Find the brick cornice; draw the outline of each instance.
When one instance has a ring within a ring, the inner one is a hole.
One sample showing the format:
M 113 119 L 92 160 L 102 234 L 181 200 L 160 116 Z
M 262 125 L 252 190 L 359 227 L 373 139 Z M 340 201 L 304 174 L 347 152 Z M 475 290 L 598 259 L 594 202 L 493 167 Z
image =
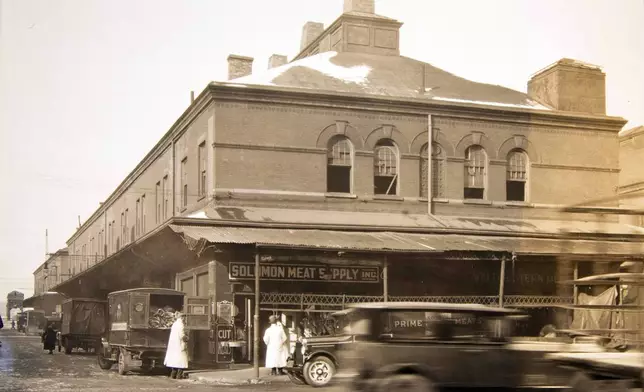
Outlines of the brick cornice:
M 498 107 L 487 107 L 469 104 L 440 101 L 432 101 L 416 98 L 381 96 L 321 90 L 309 90 L 288 87 L 239 85 L 213 82 L 208 86 L 216 102 L 242 102 L 246 104 L 255 104 L 260 103 L 305 108 L 329 108 L 361 111 L 365 112 L 396 113 L 400 115 L 425 116 L 430 113 L 439 117 L 459 119 L 468 119 L 501 123 L 571 129 L 571 130 L 608 132 L 617 135 L 626 122 L 624 118 L 590 115 L 557 111 L 541 111 L 529 109 Z

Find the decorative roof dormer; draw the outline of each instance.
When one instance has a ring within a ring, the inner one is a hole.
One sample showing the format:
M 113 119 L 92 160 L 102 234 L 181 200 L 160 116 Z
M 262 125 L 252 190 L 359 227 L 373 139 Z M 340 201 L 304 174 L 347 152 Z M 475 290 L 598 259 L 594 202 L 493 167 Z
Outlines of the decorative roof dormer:
M 398 56 L 400 55 L 399 46 L 399 31 L 402 23 L 390 18 L 375 14 L 374 0 L 344 0 L 344 13 L 326 29 L 321 32 L 316 38 L 312 39 L 310 35 L 302 39 L 302 42 L 311 42 L 307 45 L 302 47 L 301 52 L 292 60 L 294 61 L 320 53 L 331 51 L 340 52 L 351 52 Z

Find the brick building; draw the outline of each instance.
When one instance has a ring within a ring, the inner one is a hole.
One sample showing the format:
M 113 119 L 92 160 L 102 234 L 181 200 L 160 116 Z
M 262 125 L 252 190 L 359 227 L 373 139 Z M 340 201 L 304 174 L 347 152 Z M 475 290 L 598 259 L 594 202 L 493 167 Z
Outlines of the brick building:
M 54 291 L 53 288 L 73 276 L 70 264 L 70 260 L 73 256 L 70 256 L 67 248 L 63 248 L 49 255 L 48 259 L 33 272 L 34 282 L 34 295 L 24 301 L 25 306 L 32 307 L 36 309 L 45 311 L 46 315 L 50 316 L 54 313 L 60 313 L 62 303 L 64 296 Z
M 399 54 L 399 22 L 376 14 L 373 1 L 345 1 L 344 13 L 328 27 L 309 21 L 303 28 L 300 53 L 288 64 L 285 56 L 272 55 L 267 72 L 251 74 L 252 57 L 229 56 L 229 82 L 211 82 L 133 171 L 68 241 L 71 276 L 53 289 L 71 296 L 104 297 L 108 292 L 140 286 L 176 288 L 192 295 L 211 298 L 213 323 L 235 324 L 241 329 L 237 339 L 248 343 L 255 309 L 254 263 L 261 264 L 260 308 L 264 314 L 281 310 L 294 316 L 337 309 L 347 302 L 404 299 L 478 303 L 530 307 L 537 319 L 528 334 L 555 318 L 554 308 L 571 303 L 572 292 L 558 290 L 555 281 L 614 268 L 622 261 L 641 258 L 644 230 L 620 224 L 616 218 L 562 214 L 561 206 L 614 195 L 619 176 L 619 132 L 626 120 L 605 115 L 605 75 L 599 67 L 565 58 L 536 73 L 528 80 L 528 94 L 501 87 L 469 81 L 427 64 Z M 192 359 L 226 363 L 231 358 L 217 356 L 217 342 L 204 333 L 197 338 L 210 342 L 193 347 Z M 248 350 L 237 354 L 240 360 L 249 360 Z M 229 302 L 237 312 L 222 314 Z

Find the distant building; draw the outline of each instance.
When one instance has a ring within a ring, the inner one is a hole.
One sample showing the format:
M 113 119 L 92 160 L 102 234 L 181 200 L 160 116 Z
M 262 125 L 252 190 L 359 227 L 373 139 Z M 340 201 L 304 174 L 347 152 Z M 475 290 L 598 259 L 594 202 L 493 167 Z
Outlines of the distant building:
M 16 308 L 21 309 L 23 308 L 24 294 L 20 292 L 16 291 L 12 291 L 7 295 L 6 306 L 6 319 L 9 320 L 11 319 L 11 310 Z
M 104 298 L 111 291 L 139 287 L 167 287 L 210 299 L 213 324 L 234 324 L 245 330 L 238 336 L 248 347 L 255 295 L 259 296 L 262 322 L 277 308 L 294 318 L 335 310 L 353 302 L 391 300 L 483 303 L 527 308 L 535 316 L 526 334 L 535 334 L 554 319 L 565 325 L 557 306 L 571 304 L 573 292 L 556 281 L 619 268 L 621 262 L 644 255 L 644 230 L 620 224 L 617 218 L 562 214 L 565 205 L 616 195 L 619 178 L 619 132 L 627 120 L 605 114 L 605 74 L 599 67 L 564 58 L 530 77 L 527 93 L 466 80 L 424 62 L 401 56 L 399 36 L 402 23 L 375 13 L 374 0 L 346 0 L 344 11 L 329 27 L 309 21 L 303 28 L 300 52 L 288 64 L 284 55 L 271 56 L 268 71 L 251 75 L 253 58 L 233 55 L 228 58 L 230 81 L 210 83 L 138 165 L 67 241 L 71 276 L 52 289 L 67 295 Z M 194 341 L 193 359 L 224 364 L 232 360 L 219 354 L 216 333 L 203 333 Z M 260 293 L 254 293 L 254 262 L 260 262 Z M 247 360 L 250 350 L 242 351 L 236 362 Z
M 24 301 L 25 306 L 33 307 L 35 309 L 45 311 L 46 316 L 50 316 L 61 313 L 62 300 L 66 297 L 56 292 L 52 292 L 51 289 L 70 277 L 72 272 L 70 268 L 70 257 L 67 248 L 63 248 L 50 255 L 46 261 L 42 264 L 33 272 L 34 280 L 34 295 Z

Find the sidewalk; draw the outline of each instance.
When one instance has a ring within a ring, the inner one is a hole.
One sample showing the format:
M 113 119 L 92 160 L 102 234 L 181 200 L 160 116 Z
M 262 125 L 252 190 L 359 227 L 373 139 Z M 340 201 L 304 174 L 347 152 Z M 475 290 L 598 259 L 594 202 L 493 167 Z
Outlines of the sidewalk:
M 270 376 L 270 369 L 261 367 L 259 370 L 259 380 L 255 379 L 255 373 L 252 367 L 230 370 L 226 369 L 210 371 L 197 371 L 187 372 L 189 379 L 208 383 L 224 385 L 241 385 L 264 384 L 270 384 L 291 383 L 289 376 Z M 340 372 L 334 376 L 335 381 L 349 379 L 353 374 Z

